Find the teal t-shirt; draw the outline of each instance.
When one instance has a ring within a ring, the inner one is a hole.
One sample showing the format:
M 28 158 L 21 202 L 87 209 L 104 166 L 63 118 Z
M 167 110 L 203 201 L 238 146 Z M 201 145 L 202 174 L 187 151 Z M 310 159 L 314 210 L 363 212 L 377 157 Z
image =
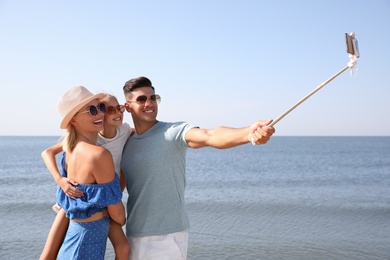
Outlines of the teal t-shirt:
M 164 122 L 157 122 L 153 127 L 141 135 L 135 133 L 130 137 L 125 145 L 122 157 L 121 166 L 126 178 L 126 186 L 129 195 L 127 205 L 127 215 L 126 232 L 127 236 L 145 236 L 162 235 L 185 230 L 189 228 L 189 220 L 185 205 L 185 201 L 184 194 L 186 182 L 186 155 L 188 147 L 185 140 L 185 136 L 188 130 L 194 127 L 187 123 L 183 122 L 170 123 Z

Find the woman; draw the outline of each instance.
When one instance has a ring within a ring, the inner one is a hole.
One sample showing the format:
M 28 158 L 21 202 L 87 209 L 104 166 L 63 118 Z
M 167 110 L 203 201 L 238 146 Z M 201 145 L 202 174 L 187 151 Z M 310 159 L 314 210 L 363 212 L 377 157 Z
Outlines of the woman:
M 66 216 L 71 220 L 64 239 L 57 257 L 59 259 L 82 259 L 87 256 L 92 259 L 104 259 L 107 238 L 110 225 L 110 219 L 123 226 L 125 222 L 125 210 L 121 201 L 122 195 L 118 177 L 115 173 L 113 160 L 110 152 L 104 148 L 96 145 L 99 131 L 103 131 L 103 123 L 105 107 L 99 100 L 104 94 L 93 95 L 85 87 L 75 87 L 66 92 L 59 100 L 57 108 L 62 117 L 61 128 L 67 128 L 67 133 L 61 145 L 64 152 L 64 156 L 61 164 L 63 176 L 75 181 L 74 183 L 84 196 L 77 198 L 69 198 L 62 189 L 58 189 L 57 196 L 57 202 L 62 208 L 58 214 L 49 235 L 48 242 L 53 235 L 55 227 L 62 231 L 66 228 L 61 220 L 66 212 Z M 51 246 L 46 244 L 45 249 Z
M 104 126 L 98 135 L 97 144 L 107 149 L 111 152 L 114 161 L 115 171 L 120 177 L 122 192 L 125 187 L 125 180 L 120 171 L 120 162 L 124 145 L 131 133 L 131 128 L 127 123 L 123 123 L 123 117 L 124 107 L 120 105 L 116 97 L 109 94 L 104 94 L 104 97 L 99 101 L 105 104 L 106 108 L 106 112 L 104 118 Z M 51 229 L 43 251 L 41 255 L 40 259 L 56 259 L 59 249 L 68 226 L 68 220 L 63 212 L 58 212 L 61 208 L 56 204 L 52 208 L 58 213 Z M 69 197 L 73 198 L 82 196 L 83 194 L 80 190 L 74 187 L 77 183 L 70 179 L 62 176 L 58 170 L 55 156 L 62 151 L 62 144 L 57 144 L 42 151 L 42 156 L 49 170 L 58 184 Z M 127 259 L 130 253 L 130 246 L 124 233 L 121 226 L 114 221 L 111 222 L 108 236 L 112 244 L 115 251 L 116 260 Z

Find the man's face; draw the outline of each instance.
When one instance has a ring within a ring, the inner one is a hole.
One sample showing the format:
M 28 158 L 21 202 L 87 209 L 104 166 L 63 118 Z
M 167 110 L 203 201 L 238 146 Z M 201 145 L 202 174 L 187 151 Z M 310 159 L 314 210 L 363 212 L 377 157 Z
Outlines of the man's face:
M 158 102 L 156 102 L 154 90 L 150 87 L 142 87 L 137 89 L 126 95 L 126 101 L 125 106 L 127 111 L 131 113 L 134 123 L 154 123 L 156 120 L 158 109 Z

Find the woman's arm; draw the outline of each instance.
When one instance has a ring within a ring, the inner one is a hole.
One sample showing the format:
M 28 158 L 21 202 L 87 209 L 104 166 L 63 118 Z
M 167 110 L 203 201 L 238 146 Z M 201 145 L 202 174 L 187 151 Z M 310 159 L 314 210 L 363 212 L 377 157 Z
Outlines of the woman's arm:
M 78 185 L 78 183 L 68 178 L 62 176 L 59 171 L 58 168 L 56 161 L 56 157 L 55 156 L 62 151 L 62 144 L 58 143 L 44 150 L 41 154 L 42 157 L 49 171 L 52 175 L 55 181 L 62 189 L 67 196 L 71 198 L 79 197 L 83 196 L 83 192 L 76 188 L 74 186 Z

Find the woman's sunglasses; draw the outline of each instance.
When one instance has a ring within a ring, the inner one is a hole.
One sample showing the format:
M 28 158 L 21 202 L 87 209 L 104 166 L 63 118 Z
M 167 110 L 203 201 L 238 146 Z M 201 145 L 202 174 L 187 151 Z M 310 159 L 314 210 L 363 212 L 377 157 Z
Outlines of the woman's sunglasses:
M 130 103 L 134 102 L 140 105 L 144 105 L 147 102 L 148 98 L 146 95 L 140 95 L 134 100 L 136 101 L 127 101 Z M 158 104 L 161 102 L 161 98 L 159 95 L 155 94 L 154 94 L 149 97 L 149 98 L 152 103 Z
M 119 112 L 123 113 L 125 111 L 125 107 L 123 105 L 119 105 L 115 107 L 114 106 L 110 106 L 106 107 L 106 113 L 112 115 L 117 114 L 115 113 Z
M 106 113 L 106 107 L 104 103 L 100 103 L 96 106 L 94 105 L 90 105 L 87 109 L 87 110 L 82 112 L 78 112 L 77 114 L 86 113 L 88 112 L 91 116 L 96 116 L 98 114 L 98 110 L 99 110 L 104 113 Z

